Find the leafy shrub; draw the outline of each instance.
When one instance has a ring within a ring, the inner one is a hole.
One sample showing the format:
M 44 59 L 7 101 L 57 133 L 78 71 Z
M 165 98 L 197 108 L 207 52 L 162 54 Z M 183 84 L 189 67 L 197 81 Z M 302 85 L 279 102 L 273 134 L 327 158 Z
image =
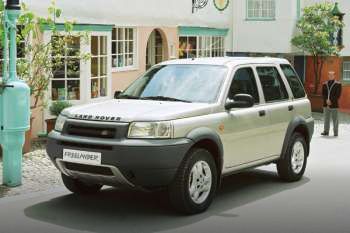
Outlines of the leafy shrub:
M 55 116 L 59 116 L 60 114 L 64 109 L 72 106 L 71 103 L 70 103 L 66 101 L 57 101 L 53 102 L 49 109 L 51 114 Z

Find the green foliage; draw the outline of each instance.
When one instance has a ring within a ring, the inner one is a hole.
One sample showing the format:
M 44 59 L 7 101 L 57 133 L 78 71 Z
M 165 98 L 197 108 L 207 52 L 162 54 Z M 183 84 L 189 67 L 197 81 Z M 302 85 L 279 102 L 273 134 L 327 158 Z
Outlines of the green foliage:
M 52 103 L 49 109 L 51 114 L 52 115 L 57 116 L 61 115 L 60 114 L 64 109 L 72 106 L 69 102 L 65 101 L 56 101 Z
M 17 72 L 20 78 L 27 82 L 30 88 L 33 99 L 32 108 L 36 108 L 45 105 L 45 95 L 53 74 L 66 62 L 61 58 L 68 54 L 85 61 L 89 58 L 89 54 L 82 54 L 78 51 L 74 51 L 68 46 L 71 44 L 74 37 L 80 37 L 83 43 L 88 43 L 88 33 L 73 33 L 74 22 L 64 21 L 64 31 L 57 30 L 57 22 L 62 17 L 62 10 L 57 8 L 54 0 L 53 0 L 48 8 L 48 17 L 40 17 L 28 9 L 24 3 L 21 4 L 22 9 L 21 14 L 18 19 L 18 25 L 20 25 L 20 29 L 17 34 L 17 41 L 24 41 L 25 44 L 23 53 L 26 55 L 25 59 L 17 59 Z M 4 32 L 3 23 L 4 5 L 3 1 L 0 1 L 0 34 L 2 37 Z M 48 41 L 43 41 L 43 35 L 44 31 L 50 31 L 52 36 Z M 66 64 L 72 66 L 75 64 Z
M 300 19 L 297 24 L 300 34 L 296 36 L 292 39 L 292 44 L 298 48 L 309 54 L 313 56 L 333 56 L 338 55 L 340 50 L 337 45 L 333 44 L 333 37 L 338 30 L 343 26 L 343 24 L 336 15 L 335 17 L 332 12 L 334 5 L 330 3 L 320 3 L 304 8 L 303 15 Z
M 326 2 L 324 3 L 320 3 L 304 8 L 303 15 L 298 21 L 297 26 L 299 33 L 292 40 L 292 44 L 307 54 L 313 57 L 315 84 L 314 94 L 317 93 L 325 59 L 330 56 L 338 56 L 341 49 L 333 40 L 337 37 L 337 33 L 344 25 L 339 18 L 340 17 L 334 15 L 332 11 L 334 7 L 333 3 Z

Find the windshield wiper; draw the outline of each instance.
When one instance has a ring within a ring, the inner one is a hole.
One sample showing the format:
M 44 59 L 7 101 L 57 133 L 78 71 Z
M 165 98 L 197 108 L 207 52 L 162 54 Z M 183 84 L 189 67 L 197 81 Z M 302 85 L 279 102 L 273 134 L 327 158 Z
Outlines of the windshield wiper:
M 191 101 L 184 100 L 170 97 L 162 96 L 149 96 L 147 97 L 143 97 L 140 99 L 147 100 L 154 100 L 167 101 L 171 101 L 182 102 L 191 103 Z
M 125 95 L 127 94 L 123 95 L 120 95 L 116 98 L 119 99 L 140 99 L 140 97 L 131 95 Z

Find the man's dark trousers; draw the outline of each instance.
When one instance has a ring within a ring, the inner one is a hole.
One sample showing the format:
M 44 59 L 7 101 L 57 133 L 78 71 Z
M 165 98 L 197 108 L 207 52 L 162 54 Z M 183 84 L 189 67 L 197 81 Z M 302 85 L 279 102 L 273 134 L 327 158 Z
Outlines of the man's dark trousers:
M 341 93 L 342 87 L 340 82 L 333 80 L 329 80 L 323 84 L 323 87 L 322 92 L 324 104 L 323 103 L 324 111 L 324 132 L 325 134 L 329 134 L 330 128 L 330 123 L 331 117 L 333 121 L 334 135 L 338 137 L 339 122 L 338 117 L 339 99 L 341 95 Z M 327 100 L 331 100 L 331 105 L 327 105 Z

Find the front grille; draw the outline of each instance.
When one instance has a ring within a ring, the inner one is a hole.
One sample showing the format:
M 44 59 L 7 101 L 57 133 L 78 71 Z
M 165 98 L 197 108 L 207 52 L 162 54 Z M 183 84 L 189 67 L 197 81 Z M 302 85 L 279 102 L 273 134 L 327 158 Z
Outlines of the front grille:
M 113 150 L 113 147 L 111 146 L 101 145 L 97 145 L 81 143 L 69 142 L 65 141 L 61 141 L 60 144 L 67 147 L 71 147 L 84 148 L 100 150 Z
M 116 134 L 116 129 L 114 128 L 101 128 L 88 126 L 72 125 L 68 125 L 67 129 L 67 133 L 70 135 L 87 137 L 102 138 L 110 139 L 111 138 L 115 138 Z
M 96 166 L 80 164 L 67 162 L 64 162 L 66 169 L 73 171 L 81 172 L 86 173 L 99 175 L 108 176 L 112 176 L 114 175 L 110 168 L 106 167 Z

